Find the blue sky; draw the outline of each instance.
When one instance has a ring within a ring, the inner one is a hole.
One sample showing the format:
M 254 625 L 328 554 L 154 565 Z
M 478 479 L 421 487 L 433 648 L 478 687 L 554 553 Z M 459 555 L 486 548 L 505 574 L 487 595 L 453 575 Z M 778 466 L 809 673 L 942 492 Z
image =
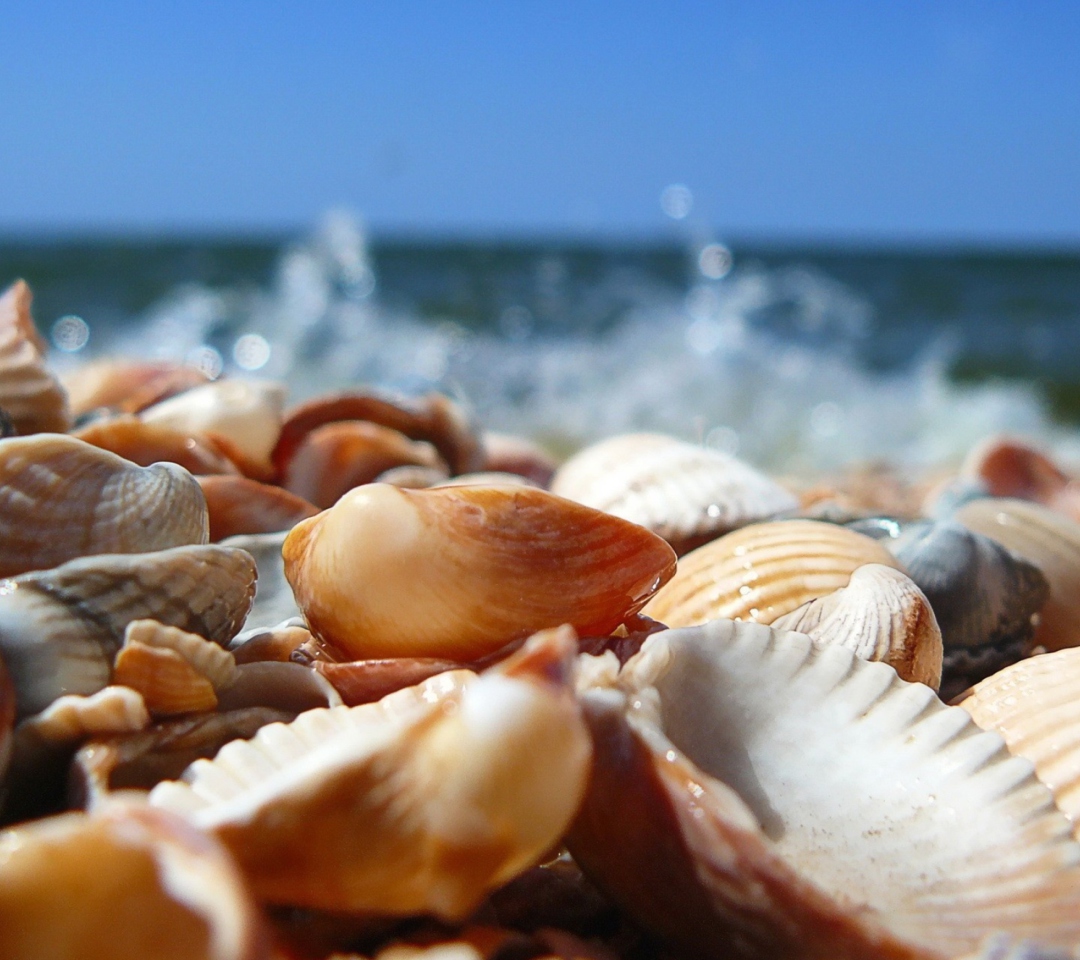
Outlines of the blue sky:
M 84 3 L 43 1 L 5 5 L 0 77 L 0 230 L 254 230 L 303 228 L 331 206 L 354 209 L 377 231 L 450 234 L 595 232 L 638 237 L 671 229 L 658 200 L 665 185 L 683 182 L 694 193 L 693 220 L 726 236 L 1080 242 L 1080 2 L 778 2 L 451 2 L 291 2 Z

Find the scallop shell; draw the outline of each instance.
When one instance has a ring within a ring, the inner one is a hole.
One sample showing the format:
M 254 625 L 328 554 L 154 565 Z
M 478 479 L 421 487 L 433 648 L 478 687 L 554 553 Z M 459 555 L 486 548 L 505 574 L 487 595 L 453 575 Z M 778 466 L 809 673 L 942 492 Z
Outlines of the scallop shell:
M 946 700 L 999 669 L 1021 658 L 1029 652 L 1035 631 L 1034 615 L 1043 607 L 1050 588 L 1038 568 L 1018 558 L 1001 545 L 954 522 L 912 524 L 892 546 L 893 552 L 928 598 L 936 614 L 944 646 L 942 697 Z
M 195 367 L 167 362 L 145 362 L 122 359 L 107 359 L 87 363 L 65 373 L 61 378 L 70 400 L 73 413 L 77 418 L 102 408 L 124 413 L 137 413 L 143 409 L 168 397 L 207 383 L 207 377 Z
M 269 955 L 258 912 L 239 873 L 219 844 L 193 830 L 179 818 L 141 803 L 113 801 L 91 816 L 71 812 L 0 833 L 0 956 L 7 958 L 77 958 L 89 960 L 258 960 Z
M 577 807 L 589 772 L 589 741 L 568 682 L 569 663 L 576 645 L 572 630 L 538 636 L 511 660 L 467 684 L 446 673 L 427 683 L 432 695 L 427 703 L 408 690 L 367 706 L 308 711 L 290 725 L 270 725 L 252 739 L 225 746 L 214 761 L 195 763 L 184 776 L 188 784 L 163 783 L 151 792 L 151 803 L 185 813 L 195 824 L 216 834 L 233 851 L 261 899 L 324 909 L 407 915 L 431 912 L 448 919 L 464 918 L 494 888 L 534 863 L 561 835 Z
M 848 586 L 810 602 L 772 622 L 775 628 L 808 634 L 818 644 L 847 646 L 861 659 L 888 663 L 905 680 L 924 683 L 936 690 L 940 684 L 942 671 L 942 636 L 929 600 L 913 581 L 898 570 L 877 564 L 866 564 L 853 571 Z
M 43 432 L 67 432 L 72 422 L 66 393 L 57 379 L 46 368 L 44 361 L 47 346 L 38 333 L 31 317 L 32 294 L 27 284 L 20 279 L 0 297 L 0 407 L 10 419 L 17 432 L 22 435 Z
M 283 485 L 286 489 L 323 509 L 331 507 L 346 491 L 371 482 L 386 470 L 405 465 L 438 468 L 443 463 L 431 443 L 411 440 L 399 431 L 371 423 L 355 421 L 343 421 L 320 426 L 308 433 L 297 447 L 284 472 Z
M 200 436 L 156 424 L 145 423 L 133 415 L 123 415 L 95 421 L 75 432 L 74 436 L 94 446 L 111 452 L 143 467 L 162 462 L 174 463 L 194 474 L 235 474 L 239 472 L 232 462 L 218 452 Z
M 289 531 L 281 531 L 276 533 L 232 536 L 223 541 L 220 546 L 244 550 L 254 559 L 257 570 L 256 593 L 250 612 L 244 625 L 246 635 L 256 630 L 269 629 L 291 619 L 300 618 L 301 612 L 285 575 L 282 548 Z
M 1049 583 L 1050 591 L 1042 610 L 1034 641 L 1050 651 L 1080 644 L 1080 525 L 1057 513 L 1037 504 L 1015 499 L 988 499 L 969 502 L 956 511 L 955 519 L 969 529 L 988 537 L 1038 568 Z
M 681 559 L 676 576 L 641 610 L 644 615 L 672 626 L 690 626 L 721 618 L 768 623 L 810 601 L 846 586 L 853 571 L 868 562 L 895 567 L 900 566 L 889 551 L 871 538 L 831 524 L 806 520 L 789 520 L 749 526 L 709 543 Z
M 0 440 L 0 577 L 53 567 L 75 558 L 97 554 L 138 553 L 207 542 L 207 516 L 204 498 L 191 474 L 170 463 L 143 468 L 72 437 L 44 434 L 31 437 Z
M 313 633 L 337 647 L 351 660 L 413 655 L 466 661 L 486 655 L 514 639 L 559 623 L 571 623 L 582 635 L 606 634 L 638 609 L 674 571 L 675 555 L 663 540 L 638 526 L 530 487 L 444 487 L 410 491 L 380 484 L 356 488 L 325 513 L 296 525 L 283 546 L 286 574 Z
M 794 496 L 770 478 L 738 460 L 723 453 L 658 434 L 631 434 L 614 437 L 584 449 L 560 467 L 551 481 L 551 492 L 645 526 L 669 541 L 681 553 L 725 532 L 794 508 L 799 504 Z
M 848 649 L 815 645 L 808 637 L 752 624 L 717 621 L 698 628 L 670 630 L 653 636 L 622 673 L 628 697 L 611 690 L 590 691 L 583 700 L 595 741 L 593 781 L 567 844 L 582 869 L 635 917 L 695 957 L 942 958 L 973 952 L 993 933 L 1073 951 L 1080 940 L 1080 845 L 1028 763 L 1009 755 L 1000 737 L 980 731 L 963 711 L 943 706 L 927 686 L 902 682 L 888 665 L 860 660 Z
M 287 388 L 284 384 L 275 381 L 251 379 L 220 380 L 194 388 L 143 410 L 140 416 L 144 421 L 169 427 L 184 432 L 211 432 L 222 436 L 254 462 L 269 466 L 271 452 L 279 437 Z
M 315 515 L 320 511 L 313 504 L 281 488 L 239 476 L 203 476 L 198 481 L 206 499 L 209 518 L 209 537 L 211 541 L 219 541 L 232 536 L 288 531 L 299 521 Z
M 38 712 L 64 693 L 91 694 L 109 684 L 113 659 L 121 644 L 126 627 L 132 620 L 153 619 L 225 643 L 236 633 L 250 605 L 254 589 L 254 564 L 246 552 L 217 546 L 192 546 L 134 556 L 112 555 L 75 560 L 48 571 L 27 574 L 0 583 L 0 651 L 16 685 L 20 716 Z

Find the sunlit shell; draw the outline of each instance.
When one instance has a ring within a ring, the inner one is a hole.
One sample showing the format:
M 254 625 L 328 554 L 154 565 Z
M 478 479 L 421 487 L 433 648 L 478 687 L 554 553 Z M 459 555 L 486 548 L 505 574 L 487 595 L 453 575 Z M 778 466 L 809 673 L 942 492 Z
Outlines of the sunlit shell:
M 551 482 L 552 492 L 640 524 L 662 536 L 679 550 L 699 545 L 703 541 L 783 511 L 794 509 L 799 504 L 792 494 L 759 471 L 724 453 L 657 434 L 630 434 L 611 438 L 583 449 L 559 468 Z
M 242 476 L 201 476 L 198 480 L 206 500 L 209 517 L 209 537 L 212 542 L 239 535 L 269 533 L 288 530 L 298 522 L 318 513 L 318 508 L 307 501 L 279 487 L 262 483 Z
M 204 498 L 193 476 L 174 464 L 159 464 L 145 468 L 68 436 L 44 434 L 31 437 L 0 439 L 0 576 L 11 576 L 33 570 L 46 569 L 76 558 L 97 554 L 138 553 L 207 542 L 207 516 Z
M 19 280 L 0 297 L 0 407 L 9 418 L 17 433 L 22 435 L 43 432 L 66 432 L 72 423 L 66 392 L 56 378 L 45 366 L 44 357 L 47 347 L 35 328 L 31 315 L 32 294 L 26 282 Z
M 862 659 L 884 662 L 895 668 L 902 679 L 923 683 L 937 690 L 941 680 L 942 664 L 942 636 L 929 600 L 909 577 L 895 569 L 877 564 L 865 564 L 852 573 L 848 586 L 808 603 L 772 622 L 775 628 L 807 634 L 819 644 L 846 646 Z
M 644 528 L 530 487 L 442 487 L 414 491 L 378 484 L 355 489 L 329 510 L 294 527 L 283 547 L 286 574 L 312 631 L 353 659 L 411 656 L 472 660 L 538 629 L 569 622 L 583 635 L 604 635 L 637 610 L 673 572 L 676 558 L 667 544 Z
M 468 915 L 487 892 L 533 864 L 559 838 L 576 809 L 588 775 L 589 743 L 567 676 L 576 641 L 571 630 L 541 634 L 504 665 L 468 683 L 448 673 L 427 681 L 428 703 L 412 688 L 372 705 L 305 712 L 292 724 L 267 726 L 252 740 L 227 745 L 212 762 L 197 762 L 185 773 L 186 784 L 163 783 L 151 793 L 151 802 L 186 814 L 195 824 L 216 834 L 234 853 L 261 899 L 324 909 L 400 914 L 433 913 L 450 920 Z
M 219 380 L 190 390 L 145 409 L 140 415 L 143 420 L 187 432 L 211 432 L 223 436 L 253 461 L 269 466 L 270 456 L 280 432 L 286 392 L 285 385 L 275 381 L 248 379 Z
M 123 359 L 106 359 L 83 364 L 65 373 L 61 379 L 68 393 L 73 413 L 77 417 L 102 408 L 124 413 L 137 413 L 143 409 L 168 397 L 206 383 L 208 377 L 195 367 L 163 361 L 146 362 Z
M 929 489 L 936 481 L 935 477 L 921 477 L 914 479 L 890 464 L 879 462 L 871 462 L 846 469 L 840 474 L 817 480 L 811 487 L 800 489 L 800 501 L 803 515 L 811 515 L 815 518 L 844 521 L 860 517 L 880 515 L 911 519 L 921 516 L 921 508 Z M 796 480 L 793 486 L 802 486 Z
M 220 692 L 219 707 L 224 710 L 236 710 L 254 707 L 265 707 L 297 714 L 310 709 L 340 706 L 343 701 L 335 687 L 325 678 L 311 668 L 294 662 L 263 661 L 239 665 L 234 682 Z
M 980 482 L 989 496 L 1018 498 L 1038 502 L 1075 520 L 1080 520 L 1080 484 L 1073 480 L 1047 456 L 1023 440 L 1007 437 L 995 436 L 983 441 L 970 451 L 961 469 L 961 477 Z
M 256 594 L 249 614 L 244 626 L 246 634 L 252 631 L 272 628 L 290 619 L 300 617 L 301 611 L 294 597 L 292 589 L 285 576 L 282 549 L 288 530 L 275 533 L 232 536 L 222 542 L 220 546 L 242 549 L 254 559 L 257 570 Z
M 1027 762 L 1010 756 L 999 736 L 979 731 L 964 711 L 943 706 L 927 686 L 905 683 L 885 664 L 861 661 L 847 648 L 818 646 L 805 636 L 754 624 L 717 621 L 702 627 L 666 631 L 651 638 L 622 674 L 629 697 L 612 690 L 589 691 L 583 699 L 595 742 L 593 777 L 582 811 L 567 844 L 581 867 L 637 919 L 697 957 L 943 958 L 973 952 L 994 932 L 1072 951 L 1080 939 L 1080 844 Z
M 1042 608 L 1034 642 L 1050 651 L 1080 644 L 1080 525 L 1064 516 L 1038 504 L 1014 499 L 988 499 L 973 501 L 962 506 L 954 518 L 969 529 L 989 537 L 1038 568 L 1050 585 L 1050 594 Z
M 1021 658 L 1029 652 L 1035 631 L 1035 616 L 1044 604 L 1050 588 L 1039 570 L 992 540 L 951 521 L 910 525 L 890 546 L 905 569 L 929 599 L 940 625 L 944 650 L 942 692 L 943 700 L 951 697 L 999 669 Z
M 111 555 L 75 560 L 51 570 L 27 574 L 0 583 L 0 653 L 9 668 L 17 690 L 20 716 L 38 712 L 62 694 L 92 694 L 109 684 L 113 659 L 123 640 L 126 627 L 133 620 L 154 619 L 224 644 L 237 632 L 250 605 L 254 589 L 254 563 L 246 552 L 217 546 L 193 546 L 137 555 Z
M 146 423 L 129 414 L 95 421 L 73 433 L 77 438 L 142 466 L 163 462 L 175 463 L 194 474 L 234 474 L 238 472 L 235 466 L 198 435 L 183 432 L 157 424 Z
M 482 433 L 482 443 L 485 455 L 483 470 L 518 474 L 527 478 L 540 487 L 548 488 L 558 465 L 556 461 L 546 450 L 536 443 L 524 437 L 488 431 Z
M 42 820 L 0 833 L 0 955 L 11 960 L 236 960 L 258 960 L 268 955 L 257 911 L 236 868 L 219 845 L 171 814 L 136 803 L 113 801 L 91 816 L 75 813 Z
M 286 489 L 323 509 L 330 507 L 348 490 L 371 482 L 386 470 L 405 465 L 437 468 L 443 464 L 431 443 L 411 440 L 399 431 L 371 423 L 355 421 L 342 421 L 317 427 L 306 435 L 297 447 L 284 472 L 282 482 Z
M 412 439 L 430 442 L 455 474 L 475 471 L 483 468 L 484 458 L 481 443 L 464 410 L 447 397 L 434 393 L 415 398 L 382 394 L 370 391 L 351 391 L 317 397 L 290 410 L 282 426 L 281 435 L 273 454 L 273 461 L 280 474 L 284 474 L 297 448 L 310 432 L 324 425 L 340 421 L 365 421 L 395 430 Z
M 870 538 L 832 524 L 806 520 L 793 520 L 751 525 L 712 542 L 681 558 L 675 577 L 641 610 L 644 615 L 672 626 L 690 626 L 721 618 L 755 621 L 768 624 L 805 603 L 846 586 L 853 571 L 868 562 L 895 567 L 900 566 L 885 547 Z

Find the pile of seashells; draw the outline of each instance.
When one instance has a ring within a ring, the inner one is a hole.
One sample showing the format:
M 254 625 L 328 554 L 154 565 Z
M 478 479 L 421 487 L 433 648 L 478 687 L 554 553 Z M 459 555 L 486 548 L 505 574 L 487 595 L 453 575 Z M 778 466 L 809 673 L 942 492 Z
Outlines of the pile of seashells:
M 995 439 L 974 450 L 957 475 L 916 482 L 873 468 L 809 484 L 772 479 L 724 454 L 660 435 L 618 436 L 582 450 L 561 466 L 527 440 L 478 432 L 458 405 L 439 395 L 400 399 L 362 388 L 287 407 L 281 383 L 207 380 L 187 366 L 117 360 L 86 365 L 61 382 L 48 368 L 21 281 L 0 298 L 0 592 L 0 957 L 221 960 L 733 957 L 1033 960 L 1080 955 L 1080 485 L 1021 441 Z

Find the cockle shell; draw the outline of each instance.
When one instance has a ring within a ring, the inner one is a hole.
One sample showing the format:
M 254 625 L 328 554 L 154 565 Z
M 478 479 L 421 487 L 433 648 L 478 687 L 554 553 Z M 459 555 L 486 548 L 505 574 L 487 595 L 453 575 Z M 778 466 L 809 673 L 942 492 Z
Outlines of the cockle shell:
M 101 449 L 106 450 L 144 467 L 161 462 L 175 463 L 193 474 L 238 474 L 236 466 L 199 435 L 180 431 L 169 427 L 144 422 L 133 415 L 128 414 L 98 420 L 76 431 L 74 436 Z
M 254 590 L 254 563 L 246 552 L 217 546 L 191 546 L 137 555 L 107 555 L 76 560 L 47 571 L 36 572 L 0 582 L 0 652 L 16 684 L 19 716 L 38 712 L 64 693 L 91 694 L 109 684 L 114 656 L 121 645 L 127 625 L 133 620 L 152 619 L 225 643 L 237 632 L 248 610 Z
M 888 663 L 905 680 L 924 683 L 936 690 L 940 684 L 942 671 L 942 636 L 929 601 L 913 581 L 898 570 L 878 564 L 865 564 L 852 573 L 848 586 L 808 603 L 773 621 L 774 628 L 807 634 L 818 644 L 846 646 L 862 659 Z
M 207 517 L 204 497 L 189 472 L 169 463 L 144 468 L 71 437 L 43 433 L 34 437 L 0 439 L 0 577 L 50 568 L 75 558 L 97 554 L 138 553 L 207 542 Z
M 942 696 L 946 700 L 1004 666 L 1021 658 L 1029 652 L 1035 631 L 1034 616 L 1044 605 L 1050 588 L 1040 571 L 996 542 L 957 523 L 950 521 L 910 525 L 890 546 L 900 562 L 929 599 L 940 625 L 944 650 Z
M 130 687 L 141 694 L 148 708 L 155 717 L 213 710 L 217 705 L 217 698 L 213 685 L 182 656 L 173 650 L 128 640 L 118 653 L 114 665 L 113 682 Z
M 47 347 L 35 328 L 31 315 L 32 294 L 26 282 L 19 280 L 0 297 L 0 407 L 10 419 L 18 434 L 31 434 L 41 432 L 67 432 L 72 422 L 66 393 L 56 378 L 45 366 L 44 357 Z
M 796 507 L 799 503 L 791 493 L 755 469 L 724 453 L 659 434 L 628 434 L 614 437 L 581 450 L 557 470 L 551 482 L 552 492 L 645 526 L 666 539 L 681 553 L 730 530 Z
M 233 851 L 261 899 L 324 909 L 410 915 L 428 911 L 450 920 L 465 917 L 488 891 L 530 866 L 559 838 L 576 809 L 588 775 L 590 746 L 567 675 L 576 642 L 572 630 L 557 630 L 536 637 L 509 661 L 469 682 L 454 674 L 443 674 L 420 686 L 367 706 L 307 711 L 292 724 L 267 726 L 252 739 L 225 746 L 213 761 L 196 763 L 185 773 L 186 784 L 162 783 L 151 794 L 151 803 L 184 813 L 199 827 L 213 832 Z
M 853 571 L 868 562 L 895 567 L 900 566 L 885 547 L 870 538 L 832 524 L 804 519 L 750 525 L 697 549 L 683 558 L 675 575 L 642 610 L 642 614 L 672 626 L 690 626 L 721 618 L 768 623 L 808 602 L 846 586 Z
M 262 483 L 242 476 L 202 476 L 197 479 L 206 499 L 209 518 L 209 538 L 213 543 L 232 536 L 278 532 L 291 529 L 296 523 L 318 513 L 318 508 L 306 500 L 279 487 Z
M 126 626 L 124 636 L 125 644 L 136 643 L 156 648 L 171 650 L 183 658 L 201 676 L 210 682 L 214 690 L 220 692 L 233 684 L 237 678 L 238 669 L 234 656 L 220 645 L 193 633 L 149 619 L 134 620 Z
M 1064 516 L 1041 505 L 1020 500 L 1003 498 L 973 501 L 961 506 L 954 518 L 969 529 L 988 537 L 1038 568 L 1049 584 L 1050 593 L 1042 608 L 1034 642 L 1050 651 L 1080 644 L 1080 525 Z
M 112 801 L 90 816 L 74 812 L 0 832 L 0 956 L 13 960 L 251 960 L 267 957 L 267 943 L 256 909 L 237 870 L 219 844 L 194 830 L 175 815 L 134 802 Z
M 103 408 L 122 413 L 135 413 L 164 399 L 208 382 L 206 375 L 195 367 L 164 361 L 144 362 L 113 358 L 86 363 L 65 373 L 61 379 L 69 397 L 74 416 L 79 417 Z
M 753 624 L 716 621 L 702 627 L 670 630 L 653 636 L 623 670 L 619 691 L 598 689 L 584 694 L 584 707 L 595 741 L 593 774 L 586 800 L 566 843 L 583 870 L 636 918 L 696 957 L 773 958 L 943 958 L 973 952 L 994 933 L 1073 951 L 1080 942 L 1080 845 L 1029 764 L 1009 755 L 1000 737 L 979 731 L 964 711 L 943 706 L 927 686 L 905 683 L 885 664 L 862 661 L 846 648 L 816 646 L 808 637 Z
M 435 657 L 463 661 L 478 658 L 538 629 L 569 622 L 583 635 L 606 634 L 638 609 L 674 573 L 675 555 L 663 540 L 639 526 L 533 488 L 468 486 L 405 490 L 378 483 L 351 491 L 329 510 L 294 527 L 283 547 L 286 574 L 313 633 L 334 645 L 350 660 L 401 656 Z

